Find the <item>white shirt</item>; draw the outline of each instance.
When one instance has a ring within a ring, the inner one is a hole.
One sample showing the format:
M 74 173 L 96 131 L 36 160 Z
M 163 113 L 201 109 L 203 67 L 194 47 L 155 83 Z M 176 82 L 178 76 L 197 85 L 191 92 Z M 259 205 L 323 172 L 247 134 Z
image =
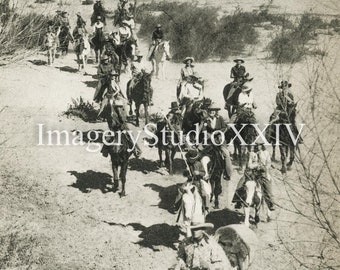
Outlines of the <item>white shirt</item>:
M 122 40 L 126 40 L 130 38 L 131 36 L 131 29 L 130 31 L 129 27 L 120 27 L 119 29 L 119 33 Z
M 94 30 L 94 34 L 96 32 L 96 28 L 103 28 L 104 26 L 105 25 L 101 22 L 96 22 L 94 25 L 93 32 Z
M 135 23 L 133 19 L 128 19 L 130 20 L 126 20 L 126 22 L 130 27 L 131 29 L 135 29 Z
M 250 91 L 249 95 L 245 92 L 241 92 L 239 95 L 238 99 L 239 105 L 241 105 L 245 104 L 244 108 L 251 108 L 249 109 L 253 108 L 253 106 L 254 100 L 252 91 Z

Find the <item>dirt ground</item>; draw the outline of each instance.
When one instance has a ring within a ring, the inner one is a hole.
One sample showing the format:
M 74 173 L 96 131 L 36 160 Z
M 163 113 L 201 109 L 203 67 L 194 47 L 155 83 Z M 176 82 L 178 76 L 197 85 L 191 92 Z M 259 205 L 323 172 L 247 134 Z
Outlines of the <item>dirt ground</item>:
M 8 269 L 167 269 L 176 262 L 176 242 L 180 234 L 176 226 L 176 216 L 168 211 L 174 199 L 177 184 L 185 181 L 182 172 L 185 166 L 178 153 L 175 160 L 176 174 L 170 177 L 166 169 L 157 167 L 157 149 L 142 146 L 142 158 L 130 158 L 126 187 L 127 196 L 122 198 L 107 189 L 111 182 L 112 172 L 109 158 L 105 158 L 98 152 L 93 153 L 86 151 L 86 146 L 38 146 L 38 124 L 44 124 L 44 129 L 87 131 L 91 129 L 106 129 L 106 123 L 88 123 L 76 118 L 67 118 L 62 115 L 73 98 L 81 96 L 86 100 L 92 100 L 96 84 L 94 77 L 97 65 L 89 64 L 85 75 L 78 72 L 74 54 L 70 52 L 66 57 L 57 59 L 53 66 L 45 66 L 46 56 L 39 53 L 18 63 L 0 68 L 0 145 L 1 151 L 0 174 L 0 244 L 1 264 Z M 259 123 L 265 123 L 272 112 L 278 83 L 285 76 L 294 84 L 293 92 L 298 98 L 304 82 L 301 78 L 307 68 L 302 65 L 278 68 L 268 60 L 262 46 L 271 34 L 262 28 L 261 33 L 261 44 L 255 48 L 256 56 L 244 56 L 247 69 L 254 77 L 254 93 L 258 107 L 256 113 Z M 277 208 L 270 223 L 264 222 L 253 228 L 261 241 L 261 248 L 251 269 L 299 269 L 299 265 L 290 258 L 278 236 L 278 232 L 294 237 L 302 231 L 293 229 L 292 222 L 298 218 L 281 208 Z M 211 98 L 223 109 L 222 88 L 229 80 L 229 73 L 233 61 L 197 63 L 196 70 L 206 79 L 206 96 Z M 154 104 L 150 113 L 167 112 L 171 101 L 175 100 L 175 91 L 181 65 L 168 62 L 165 80 L 154 79 L 152 83 L 154 88 Z M 223 181 L 223 192 L 221 198 L 221 208 L 212 212 L 208 218 L 218 226 L 242 222 L 243 214 L 234 211 L 230 204 L 230 198 L 241 175 L 235 168 L 230 182 Z M 280 163 L 274 163 L 273 173 L 274 178 L 273 187 L 276 202 L 284 206 L 289 205 L 282 185 L 283 177 L 279 171 Z M 65 7 L 70 11 L 71 22 L 74 26 L 73 15 L 79 8 L 88 20 L 93 7 L 76 4 Z M 123 73 L 120 85 L 124 89 L 129 76 Z M 141 49 L 146 55 L 147 42 L 143 41 Z M 287 177 L 296 177 L 295 170 L 288 172 Z M 226 116 L 225 110 L 221 110 L 221 115 Z M 132 124 L 130 129 L 137 130 Z

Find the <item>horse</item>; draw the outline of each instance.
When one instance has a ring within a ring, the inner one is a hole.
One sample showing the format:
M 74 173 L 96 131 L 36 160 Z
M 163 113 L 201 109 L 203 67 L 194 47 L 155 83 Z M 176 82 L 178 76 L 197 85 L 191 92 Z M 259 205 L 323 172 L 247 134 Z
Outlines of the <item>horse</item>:
M 58 34 L 59 40 L 59 45 L 61 52 L 61 53 L 64 57 L 68 52 L 69 42 L 72 41 L 73 43 L 73 38 L 70 32 L 70 30 L 68 26 L 63 25 L 62 27 L 61 25 L 59 36 Z
M 75 39 L 75 52 L 77 57 L 78 69 L 78 70 L 85 69 L 85 68 L 87 64 L 88 55 L 90 51 L 90 44 L 88 40 L 88 36 L 86 34 L 82 37 L 78 37 L 80 38 Z
M 105 38 L 103 33 L 103 29 L 101 28 L 96 28 L 94 35 L 90 40 L 91 47 L 94 49 L 95 53 L 95 60 L 97 64 L 101 59 L 101 56 L 103 51 L 105 42 Z
M 130 39 L 123 42 L 118 46 L 117 46 L 115 51 L 116 53 L 119 57 L 119 69 L 121 69 L 124 71 L 126 71 L 129 65 L 129 60 L 132 61 L 134 57 L 135 48 L 134 47 L 136 46 L 134 41 L 131 39 Z
M 186 107 L 181 109 L 183 110 L 181 111 L 185 110 L 184 113 L 183 118 L 182 127 L 184 134 L 186 134 L 190 131 L 195 129 L 197 124 L 201 125 L 203 121 L 204 118 L 207 117 L 207 111 L 202 108 L 202 106 L 206 101 L 204 100 L 209 100 L 209 99 L 194 101 L 186 98 L 181 101 L 182 107 Z
M 127 84 L 127 91 L 126 89 L 127 98 L 135 103 L 136 121 L 136 126 L 139 127 L 140 106 L 142 105 L 144 106 L 145 118 L 145 124 L 147 124 L 149 120 L 148 109 L 153 92 L 151 85 L 151 80 L 152 74 L 153 72 L 150 73 L 142 72 L 140 77 L 138 81 L 132 89 L 130 89 L 131 79 Z M 131 102 L 130 107 L 129 114 L 132 115 L 132 104 Z
M 168 41 L 163 41 L 160 43 L 155 47 L 151 61 L 152 61 L 153 70 L 155 70 L 155 74 L 158 79 L 159 76 L 159 70 L 161 70 L 161 78 L 164 79 L 165 77 L 165 61 L 171 59 L 170 48 L 170 42 Z
M 296 104 L 288 109 L 290 110 L 277 112 L 275 117 L 275 113 L 270 117 L 270 121 L 271 125 L 266 131 L 266 138 L 272 145 L 273 152 L 272 153 L 272 160 L 275 160 L 275 155 L 276 133 L 278 131 L 279 132 L 279 146 L 282 166 L 280 172 L 285 173 L 290 170 L 295 158 L 295 150 L 296 146 L 293 143 L 287 128 L 284 124 L 292 124 L 294 129 L 293 133 L 297 134 L 295 123 L 296 111 Z M 276 124 L 280 124 L 278 130 L 276 129 Z M 289 161 L 287 164 L 288 155 L 289 153 Z
M 228 112 L 229 119 L 234 113 L 235 113 L 237 108 L 238 102 L 238 97 L 242 90 L 241 89 L 235 82 L 233 82 L 226 85 L 225 86 L 223 90 L 223 95 L 225 103 L 225 108 Z
M 180 209 L 178 213 L 177 222 L 181 221 L 182 224 L 186 230 L 187 237 L 191 237 L 191 232 L 190 227 L 192 224 L 203 223 L 205 222 L 205 218 L 207 213 L 205 203 L 206 199 L 203 198 L 202 195 L 211 193 L 211 189 L 210 185 L 203 180 L 199 181 L 190 182 L 190 181 L 186 182 L 180 187 L 176 201 L 181 201 Z
M 60 32 L 60 28 L 59 26 L 55 35 L 52 34 L 48 36 L 46 36 L 45 41 L 45 42 L 47 49 L 48 64 L 50 65 L 54 63 L 56 53 L 58 45 L 58 37 Z
M 249 109 L 240 107 L 237 113 L 237 117 L 235 121 L 235 129 L 238 130 L 240 135 L 243 139 L 247 146 L 248 152 L 250 149 L 250 145 L 254 142 L 257 137 L 257 133 L 255 127 L 251 125 L 256 123 L 254 112 Z M 242 146 L 242 141 L 237 137 L 233 140 L 234 146 L 234 151 L 233 158 L 238 161 L 239 168 L 242 169 L 243 167 L 243 159 L 242 154 L 244 149 Z M 230 127 L 225 133 L 226 142 L 228 143 L 231 139 L 235 137 L 235 133 Z M 244 123 L 246 126 L 242 127 Z

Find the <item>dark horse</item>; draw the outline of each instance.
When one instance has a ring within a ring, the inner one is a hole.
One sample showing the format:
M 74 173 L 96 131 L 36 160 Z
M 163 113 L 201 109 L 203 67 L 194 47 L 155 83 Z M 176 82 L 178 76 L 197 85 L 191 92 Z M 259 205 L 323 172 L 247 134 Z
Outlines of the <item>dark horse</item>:
M 60 28 L 59 39 L 59 47 L 62 55 L 66 55 L 68 52 L 69 42 L 72 41 L 73 43 L 73 38 L 70 32 L 70 30 L 68 26 L 64 25 Z
M 235 121 L 235 128 L 239 133 L 242 138 L 246 144 L 248 151 L 250 150 L 250 145 L 254 143 L 254 142 L 257 137 L 257 133 L 255 127 L 250 124 L 256 124 L 256 119 L 253 111 L 246 108 L 240 107 L 237 112 L 237 117 Z M 243 160 L 242 153 L 244 148 L 240 139 L 237 137 L 233 140 L 234 146 L 234 151 L 233 158 L 237 160 L 241 170 L 243 167 Z M 230 142 L 230 140 L 236 136 L 235 132 L 230 128 L 225 133 L 226 142 Z M 243 128 L 243 124 L 245 125 Z
M 128 165 L 128 161 L 133 151 L 128 151 L 131 146 L 126 134 L 122 132 L 120 136 L 116 135 L 106 139 L 106 141 L 110 142 L 110 145 L 104 145 L 103 148 L 102 153 L 106 152 L 106 153 L 110 154 L 112 165 L 114 185 L 113 186 L 114 191 L 117 191 L 119 187 L 119 180 L 121 180 L 122 186 L 120 194 L 121 197 L 126 195 L 125 187 L 126 181 L 126 176 Z M 102 117 L 106 119 L 110 130 L 116 132 L 123 131 L 122 126 L 120 118 L 124 118 L 124 113 L 123 108 L 119 109 L 111 105 L 111 102 L 107 102 L 105 107 L 101 114 Z M 120 172 L 118 171 L 120 167 Z
M 203 107 L 204 104 L 212 101 L 209 99 L 202 100 L 198 101 L 194 101 L 187 99 L 189 100 L 182 100 L 181 104 L 183 109 L 184 105 L 186 107 L 185 112 L 183 118 L 182 127 L 184 134 L 186 134 L 190 131 L 195 129 L 197 125 L 201 125 L 203 122 L 203 118 L 204 120 L 207 116 L 207 112 Z
M 272 160 L 275 160 L 275 153 L 276 133 L 278 130 L 279 134 L 279 146 L 282 166 L 281 171 L 282 173 L 286 173 L 288 168 L 290 170 L 295 158 L 295 146 L 291 138 L 288 130 L 285 124 L 291 124 L 293 136 L 297 137 L 298 133 L 295 123 L 296 111 L 296 104 L 292 106 L 286 111 L 281 111 L 277 113 L 275 118 L 275 113 L 271 115 L 270 120 L 271 126 L 267 130 L 266 135 L 267 139 L 272 145 L 273 151 L 272 156 Z M 280 124 L 277 131 L 275 124 Z M 289 161 L 287 164 L 288 154 L 289 156 Z
M 181 130 L 181 118 L 180 114 L 176 114 L 170 119 L 165 119 L 157 123 L 157 130 L 156 135 L 158 138 L 158 143 L 157 143 L 159 158 L 160 166 L 163 166 L 163 150 L 165 153 L 165 166 L 167 166 L 169 170 L 169 174 L 173 176 L 173 163 L 175 155 L 179 147 L 179 135 L 178 131 Z M 165 128 L 165 133 L 159 132 Z M 166 135 L 164 139 L 162 138 L 162 134 Z M 175 131 L 173 132 L 167 132 L 169 131 Z
M 153 72 L 150 73 L 142 72 L 138 81 L 133 88 L 134 89 L 130 89 L 131 79 L 127 84 L 127 91 L 126 89 L 127 98 L 132 101 L 135 103 L 136 122 L 136 126 L 139 127 L 140 106 L 142 105 L 144 106 L 145 116 L 145 124 L 147 124 L 149 120 L 148 109 L 152 95 L 151 79 L 152 75 Z M 130 109 L 129 114 L 132 115 L 132 102 L 130 104 Z
M 96 28 L 96 30 L 93 37 L 91 39 L 91 46 L 94 50 L 95 52 L 96 64 L 101 58 L 101 57 L 104 47 L 105 42 L 105 38 L 103 33 L 103 29 L 101 28 Z
M 123 42 L 119 45 L 116 47 L 115 51 L 119 58 L 119 65 L 120 69 L 125 70 L 128 66 L 128 61 L 129 59 L 132 60 L 134 56 L 133 54 L 133 50 L 132 45 L 135 45 L 135 42 L 131 39 L 130 39 Z
M 238 103 L 238 97 L 241 92 L 241 88 L 240 85 L 239 85 L 234 82 L 233 82 L 226 85 L 225 86 L 223 90 L 223 95 L 225 103 L 225 108 L 228 112 L 229 119 L 235 112 L 236 112 Z

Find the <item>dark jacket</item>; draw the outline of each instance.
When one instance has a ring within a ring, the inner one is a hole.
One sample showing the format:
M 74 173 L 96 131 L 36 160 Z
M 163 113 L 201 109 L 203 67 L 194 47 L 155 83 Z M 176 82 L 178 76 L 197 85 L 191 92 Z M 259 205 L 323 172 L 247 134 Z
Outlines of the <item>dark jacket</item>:
M 236 81 L 238 78 L 242 78 L 245 75 L 246 71 L 245 67 L 241 65 L 239 68 L 236 64 L 235 66 L 232 67 L 231 72 L 231 77 L 235 79 Z
M 152 36 L 152 40 L 163 39 L 164 35 L 163 30 L 159 29 L 157 29 L 153 32 Z

